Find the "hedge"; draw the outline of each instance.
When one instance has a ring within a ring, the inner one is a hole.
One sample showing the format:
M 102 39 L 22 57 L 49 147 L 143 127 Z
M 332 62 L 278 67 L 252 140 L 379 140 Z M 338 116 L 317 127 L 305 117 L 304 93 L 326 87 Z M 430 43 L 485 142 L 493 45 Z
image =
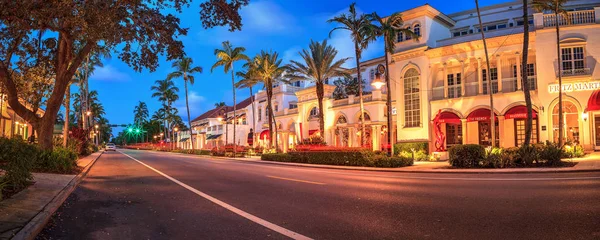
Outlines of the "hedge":
M 566 151 L 560 148 L 555 143 L 547 142 L 533 145 L 525 145 L 520 147 L 502 148 L 485 148 L 481 145 L 471 144 L 458 145 L 454 146 L 449 149 L 449 162 L 453 167 L 464 168 L 497 168 L 520 167 L 524 167 L 537 166 L 563 166 L 561 159 L 572 155 Z M 572 152 L 581 151 L 575 146 Z
M 320 151 L 316 152 L 292 152 L 285 154 L 278 153 L 268 154 L 263 154 L 261 157 L 262 160 L 269 161 L 290 162 L 313 164 L 339 165 L 346 166 L 386 167 L 400 167 L 412 165 L 414 161 L 410 158 L 402 157 L 388 157 L 382 154 L 377 154 L 367 150 L 355 150 L 357 151 L 335 152 Z
M 449 162 L 451 166 L 463 168 L 479 167 L 481 163 L 485 157 L 485 150 L 483 146 L 475 144 L 464 144 L 462 145 L 456 145 L 452 147 L 448 150 L 449 152 Z

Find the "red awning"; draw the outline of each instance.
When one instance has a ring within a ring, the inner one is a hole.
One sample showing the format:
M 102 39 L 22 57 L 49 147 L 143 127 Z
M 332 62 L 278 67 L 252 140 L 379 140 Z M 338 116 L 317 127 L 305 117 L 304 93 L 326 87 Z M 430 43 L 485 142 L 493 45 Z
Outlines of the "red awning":
M 455 114 L 456 113 L 448 112 L 441 112 L 440 114 L 439 112 L 439 117 L 438 119 L 440 123 L 444 123 L 459 124 L 461 123 L 460 117 Z
M 490 115 L 491 113 L 489 109 L 480 108 L 470 113 L 467 118 L 467 121 L 471 122 L 474 121 L 489 121 L 490 119 Z
M 309 130 L 308 132 L 309 136 L 313 136 L 312 135 L 317 133 L 318 132 L 320 131 L 317 129 L 314 130 Z
M 525 106 L 515 106 L 506 112 L 504 116 L 505 116 L 505 119 L 526 119 L 527 117 L 527 107 Z M 536 111 L 532 109 L 532 118 L 535 119 L 537 118 L 537 113 Z
M 588 101 L 587 111 L 591 111 L 600 110 L 600 90 L 595 90 L 590 97 Z
M 260 139 L 263 140 L 270 140 L 269 130 L 263 130 L 260 134 Z

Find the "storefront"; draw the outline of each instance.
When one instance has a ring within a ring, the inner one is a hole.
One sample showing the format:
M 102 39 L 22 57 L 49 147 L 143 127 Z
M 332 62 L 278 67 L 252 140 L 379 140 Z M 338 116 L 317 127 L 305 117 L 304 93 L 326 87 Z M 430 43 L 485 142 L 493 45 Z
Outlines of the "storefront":
M 479 108 L 471 112 L 467 117 L 468 130 L 477 130 L 476 141 L 479 145 L 488 146 L 492 146 L 492 136 L 491 110 L 483 108 Z M 494 114 L 495 118 L 495 136 L 496 146 L 500 146 L 499 120 L 496 114 Z

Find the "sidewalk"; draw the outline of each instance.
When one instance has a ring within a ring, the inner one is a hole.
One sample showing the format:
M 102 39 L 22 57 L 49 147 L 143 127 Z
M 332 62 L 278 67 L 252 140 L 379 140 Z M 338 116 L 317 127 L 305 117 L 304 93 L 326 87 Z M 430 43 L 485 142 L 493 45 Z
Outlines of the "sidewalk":
M 469 173 L 473 174 L 486 173 L 547 173 L 570 172 L 585 172 L 600 171 L 600 152 L 593 152 L 582 158 L 565 159 L 562 161 L 572 161 L 578 163 L 572 167 L 558 167 L 554 168 L 550 167 L 540 168 L 514 168 L 492 169 L 485 168 L 471 169 L 450 169 L 447 161 L 441 162 L 415 162 L 414 165 L 400 168 L 385 168 L 363 167 L 324 165 L 314 164 L 292 163 L 282 162 L 262 161 L 259 157 L 239 158 L 230 158 L 206 156 L 211 158 L 232 160 L 252 162 L 264 164 L 282 165 L 304 167 L 330 169 L 358 170 L 365 171 L 394 172 L 419 173 Z
M 35 183 L 24 190 L 16 194 L 10 198 L 0 202 L 0 240 L 9 239 L 33 239 L 53 214 L 75 188 L 79 182 L 87 173 L 95 161 L 101 156 L 103 152 L 98 152 L 79 160 L 78 165 L 84 169 L 79 175 L 71 175 L 40 173 L 33 173 Z

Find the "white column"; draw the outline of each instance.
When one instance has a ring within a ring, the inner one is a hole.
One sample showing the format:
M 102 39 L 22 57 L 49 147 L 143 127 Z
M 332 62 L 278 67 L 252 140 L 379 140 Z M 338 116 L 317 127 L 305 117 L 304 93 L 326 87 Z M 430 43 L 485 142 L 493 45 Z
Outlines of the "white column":
M 497 117 L 498 121 L 499 131 L 498 130 L 499 137 L 498 135 L 499 141 L 499 146 L 497 147 L 507 147 L 505 143 L 505 142 L 504 138 L 506 137 L 504 133 L 505 119 L 505 116 L 499 116 Z
M 522 88 L 522 82 L 521 65 L 521 56 L 520 54 L 516 54 L 516 71 L 517 77 L 516 75 L 517 83 L 517 90 L 521 90 Z
M 502 87 L 503 83 L 502 78 L 502 64 L 501 57 L 498 55 L 497 54 L 496 61 L 497 74 L 498 82 L 498 92 L 502 92 Z
M 482 69 L 481 58 L 477 58 L 477 69 L 478 87 L 478 94 L 482 94 L 483 92 L 483 88 Z
M 443 63 L 443 71 L 444 87 L 444 98 L 448 98 L 448 90 L 447 67 L 447 63 Z
M 467 127 L 467 119 L 461 119 L 462 133 L 462 144 L 466 144 L 468 143 L 467 138 L 468 134 Z
M 461 62 L 460 60 L 461 66 L 461 96 L 465 96 L 466 91 L 465 87 L 466 85 L 465 68 L 465 64 L 463 59 Z
M 372 147 L 373 151 L 380 151 L 381 149 L 381 125 L 371 125 L 372 129 L 371 128 L 372 143 Z

